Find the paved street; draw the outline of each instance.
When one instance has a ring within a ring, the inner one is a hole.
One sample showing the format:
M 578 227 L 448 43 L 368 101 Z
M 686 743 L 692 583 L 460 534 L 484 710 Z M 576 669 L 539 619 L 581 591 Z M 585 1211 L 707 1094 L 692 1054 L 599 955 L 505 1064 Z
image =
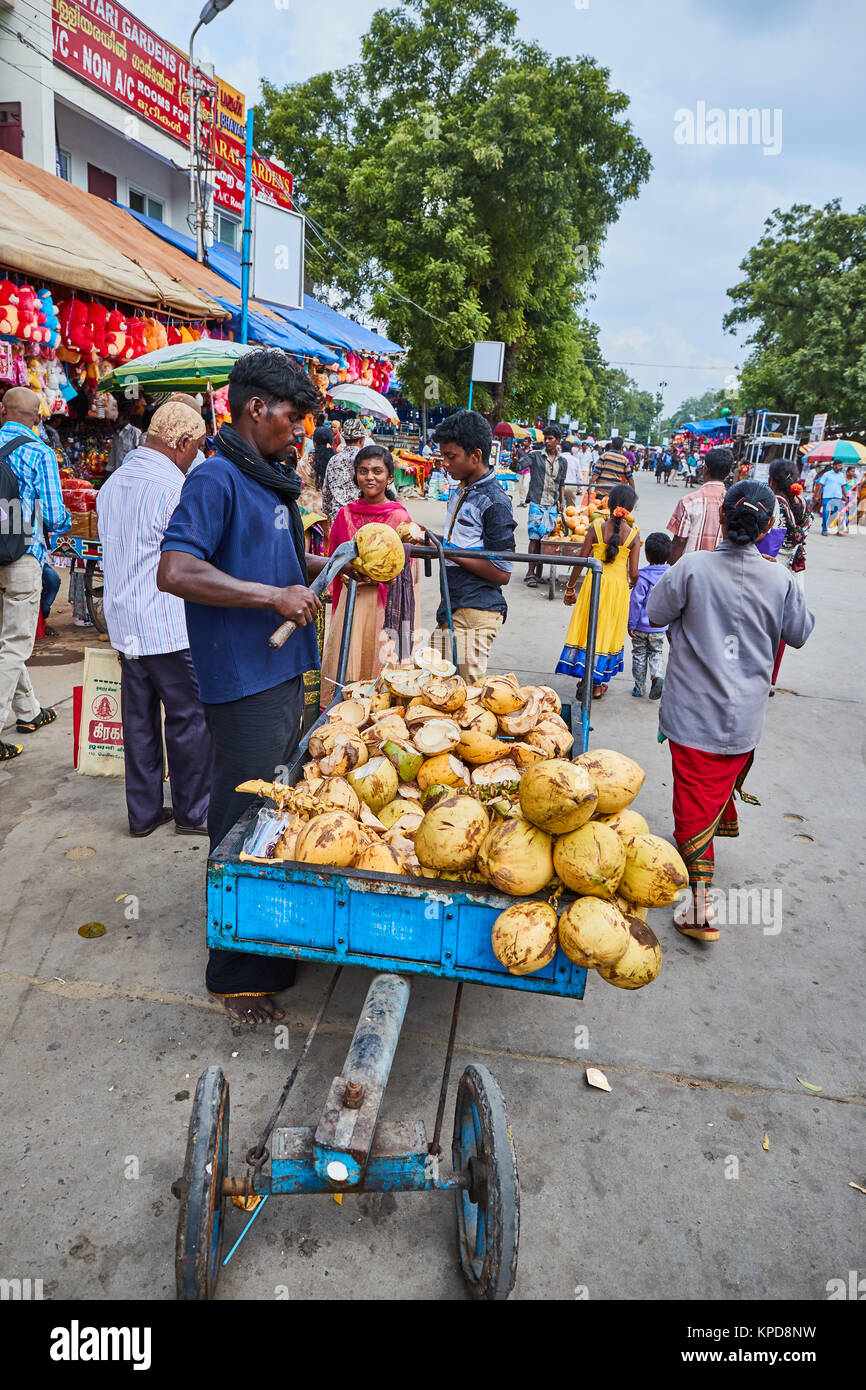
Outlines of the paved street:
M 506 1097 L 517 1147 L 522 1197 L 518 1299 L 825 1299 L 827 1281 L 863 1267 L 862 1231 L 866 1161 L 862 984 L 866 958 L 860 915 L 864 898 L 863 816 L 865 536 L 823 539 L 812 531 L 806 585 L 817 628 L 803 653 L 788 652 L 749 786 L 763 804 L 742 809 L 743 838 L 721 843 L 716 884 L 764 891 L 765 922 L 729 927 L 717 947 L 697 945 L 674 934 L 668 911 L 649 915 L 665 953 L 660 981 L 635 995 L 613 989 L 591 973 L 582 1003 L 471 986 L 465 992 L 455 1070 L 478 1060 L 495 1072 Z M 237 1173 L 289 1070 L 294 1053 L 275 1049 L 273 1034 L 233 1037 L 222 1010 L 204 991 L 204 843 L 161 830 L 142 842 L 128 839 L 121 780 L 78 777 L 72 767 L 72 685 L 81 679 L 79 635 L 64 622 L 66 661 L 39 660 L 33 679 L 43 703 L 58 702 L 58 723 L 27 742 L 25 756 L 0 773 L 2 912 L 2 1275 L 39 1278 L 53 1298 L 172 1299 L 176 1203 L 168 1189 L 181 1171 L 191 1096 L 203 1067 L 219 1062 L 231 1082 L 231 1167 Z M 444 1194 L 271 1200 L 221 1280 L 219 1298 L 377 1298 L 467 1298 L 456 1263 L 453 1201 Z M 416 980 L 385 1104 L 385 1118 L 433 1120 L 450 1011 L 451 985 Z M 671 834 L 669 753 L 656 742 L 657 706 L 634 700 L 626 672 L 595 711 L 594 743 L 627 751 L 648 771 L 637 805 L 660 835 Z M 511 612 L 490 664 L 573 692 L 572 682 L 551 677 L 567 626 L 568 610 L 515 580 L 508 594 Z M 331 1078 L 338 1074 L 370 976 L 348 971 L 289 1105 L 288 1124 L 316 1123 Z M 305 966 L 284 1004 L 299 1047 L 330 972 Z M 643 532 L 663 528 L 681 490 L 661 487 L 646 473 L 636 516 Z M 610 1095 L 585 1086 L 588 1062 L 608 1073 Z M 419 519 L 441 526 L 443 504 L 409 504 Z M 95 919 L 108 928 L 101 938 L 80 938 L 77 927 Z M 240 1232 L 244 1213 L 230 1209 L 229 1236 Z M 139 904 L 138 920 L 125 920 L 131 894 Z

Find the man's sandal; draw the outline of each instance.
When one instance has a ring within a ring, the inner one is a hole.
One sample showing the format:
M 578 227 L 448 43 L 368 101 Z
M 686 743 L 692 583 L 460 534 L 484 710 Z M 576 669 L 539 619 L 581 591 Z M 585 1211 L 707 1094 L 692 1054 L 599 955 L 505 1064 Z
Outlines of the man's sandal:
M 53 709 L 47 708 L 42 708 L 36 718 L 31 721 L 26 721 L 18 720 L 16 723 L 16 730 L 20 733 L 33 733 L 55 721 L 57 717 L 56 713 Z
M 13 744 L 0 742 L 0 762 L 8 761 L 20 755 L 23 751 L 23 745 Z

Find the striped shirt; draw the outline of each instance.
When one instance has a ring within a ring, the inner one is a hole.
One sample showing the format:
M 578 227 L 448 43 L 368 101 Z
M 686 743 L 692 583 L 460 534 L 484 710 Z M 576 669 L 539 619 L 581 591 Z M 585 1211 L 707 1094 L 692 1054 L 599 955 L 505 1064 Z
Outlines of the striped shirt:
M 140 446 L 127 455 L 122 466 L 103 485 L 97 496 L 98 525 L 103 554 L 104 588 L 103 609 L 113 648 L 129 657 L 164 654 L 189 648 L 183 600 L 158 590 L 156 580 L 163 536 L 180 498 L 185 476 L 167 456 L 145 446 Z
M 69 531 L 70 517 L 63 501 L 57 461 L 54 451 L 27 426 L 8 421 L 0 429 L 0 446 L 18 437 L 27 435 L 27 442 L 6 455 L 6 459 L 17 479 L 24 531 L 29 537 L 26 553 L 33 556 L 42 568 L 48 561 L 48 551 L 44 541 L 43 527 L 58 534 Z
M 726 490 L 724 483 L 712 481 L 680 499 L 668 523 L 667 529 L 686 542 L 684 554 L 700 551 L 714 551 L 722 538 L 721 527 L 721 509 Z
M 608 493 L 613 487 L 623 484 L 633 484 L 633 468 L 625 454 L 619 452 L 609 448 L 602 453 L 594 469 L 592 480 L 595 492 Z

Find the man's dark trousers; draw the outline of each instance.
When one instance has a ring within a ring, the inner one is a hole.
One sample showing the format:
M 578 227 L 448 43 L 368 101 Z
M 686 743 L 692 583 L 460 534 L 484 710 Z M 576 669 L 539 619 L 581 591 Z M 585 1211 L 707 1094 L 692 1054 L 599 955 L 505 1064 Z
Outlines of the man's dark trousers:
M 161 706 L 165 709 L 165 738 L 175 824 L 187 827 L 204 825 L 208 815 L 212 758 L 212 742 L 198 692 L 198 684 L 188 648 L 182 651 L 132 658 L 121 655 L 122 682 L 121 691 L 127 803 L 130 829 L 135 834 L 152 826 L 163 810 L 163 744 Z

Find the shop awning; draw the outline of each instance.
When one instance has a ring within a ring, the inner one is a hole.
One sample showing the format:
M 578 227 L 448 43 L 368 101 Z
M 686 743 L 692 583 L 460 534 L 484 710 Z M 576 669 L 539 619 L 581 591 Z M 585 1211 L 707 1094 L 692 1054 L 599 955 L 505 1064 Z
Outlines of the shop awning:
M 682 429 L 693 434 L 710 435 L 708 434 L 730 432 L 732 425 L 732 420 L 726 416 L 712 420 L 684 423 Z
M 400 345 L 366 328 L 344 315 L 308 295 L 304 295 L 304 309 L 294 310 L 268 301 L 267 307 L 288 323 L 322 344 L 362 353 L 366 352 L 383 355 L 402 352 Z M 209 266 L 212 271 L 239 289 L 241 284 L 241 256 L 235 251 L 216 242 L 208 251 Z M 151 231 L 191 257 L 195 257 L 195 243 L 189 235 L 139 213 L 131 214 Z
M 126 211 L 6 152 L 0 150 L 0 262 L 9 269 L 34 277 L 38 282 L 51 281 L 84 292 L 164 312 L 174 312 L 193 319 L 224 320 L 228 313 L 204 284 L 197 288 L 198 275 L 191 274 L 188 259 L 138 226 Z M 213 277 L 214 287 L 221 283 Z
M 328 358 L 329 354 L 321 344 L 279 318 L 250 309 L 248 313 L 248 338 L 258 343 L 280 348 L 288 352 L 302 356 L 314 356 L 320 358 Z M 230 327 L 236 335 L 240 335 L 241 321 L 241 309 L 225 299 L 218 298 L 218 302 L 231 313 Z

